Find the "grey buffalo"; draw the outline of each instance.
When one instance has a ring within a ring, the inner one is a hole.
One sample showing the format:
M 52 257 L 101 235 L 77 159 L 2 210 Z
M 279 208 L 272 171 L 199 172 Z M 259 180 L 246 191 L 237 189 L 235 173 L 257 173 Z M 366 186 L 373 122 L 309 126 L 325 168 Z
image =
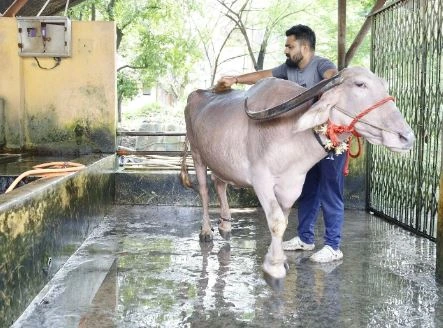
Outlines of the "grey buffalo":
M 227 184 L 253 188 L 265 213 L 272 239 L 262 268 L 271 278 L 280 279 L 286 276 L 286 257 L 282 248 L 282 241 L 291 207 L 300 195 L 307 171 L 331 151 L 346 151 L 346 141 L 351 136 L 361 136 L 373 144 L 380 144 L 395 152 L 404 152 L 412 148 L 415 138 L 414 134 L 388 93 L 386 82 L 365 68 L 353 67 L 341 70 L 339 83 L 323 93 L 316 102 L 310 101 L 298 106 L 294 109 L 287 105 L 295 96 L 305 92 L 304 88 L 292 82 L 274 78 L 262 79 L 246 91 L 230 89 L 221 93 L 210 90 L 196 90 L 189 95 L 185 110 L 186 130 L 194 163 L 203 209 L 203 216 L 200 238 L 203 242 L 212 240 L 213 236 L 208 208 L 207 168 L 211 169 L 220 204 L 220 217 L 218 227 L 222 236 L 231 232 L 231 216 L 226 194 Z M 187 178 L 187 170 L 183 165 L 182 180 Z M 274 110 L 280 115 L 273 115 Z M 254 112 L 259 119 L 254 119 Z

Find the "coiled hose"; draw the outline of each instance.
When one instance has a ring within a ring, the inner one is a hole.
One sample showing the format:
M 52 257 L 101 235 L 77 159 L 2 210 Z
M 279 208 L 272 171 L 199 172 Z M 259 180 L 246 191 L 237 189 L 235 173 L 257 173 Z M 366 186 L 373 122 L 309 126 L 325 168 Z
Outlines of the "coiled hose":
M 84 168 L 86 166 L 78 163 L 70 162 L 48 162 L 50 163 L 45 163 L 33 166 L 33 169 L 25 172 L 19 175 L 8 188 L 4 193 L 7 193 L 14 189 L 19 182 L 24 178 L 31 175 L 38 176 L 42 178 L 46 178 L 67 175 L 71 173 L 76 172 Z

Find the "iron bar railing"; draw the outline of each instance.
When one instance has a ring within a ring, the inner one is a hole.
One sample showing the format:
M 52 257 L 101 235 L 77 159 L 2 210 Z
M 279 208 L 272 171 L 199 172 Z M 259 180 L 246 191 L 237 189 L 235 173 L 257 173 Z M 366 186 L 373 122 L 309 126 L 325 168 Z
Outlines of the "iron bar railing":
M 186 136 L 186 132 L 155 132 L 137 131 L 117 131 L 117 136 L 165 136 Z
M 142 150 L 132 149 L 125 147 L 119 147 L 116 152 L 118 155 L 123 156 L 135 155 L 142 156 L 156 155 L 173 156 L 183 156 L 184 150 Z M 116 132 L 117 137 L 185 137 L 187 133 L 183 132 L 161 132 L 139 131 L 120 131 L 122 130 Z M 184 141 L 182 141 L 183 145 L 184 146 Z
M 396 98 L 398 106 L 416 134 L 416 142 L 413 150 L 405 155 L 400 156 L 378 146 L 368 146 L 367 195 L 367 209 L 416 233 L 435 241 L 437 224 L 437 213 L 439 194 L 439 177 L 441 165 L 441 132 L 443 124 L 443 37 L 442 33 L 443 19 L 443 3 L 438 0 L 405 0 L 395 2 L 373 15 L 372 33 L 371 68 L 376 74 L 385 78 L 388 82 L 391 94 Z

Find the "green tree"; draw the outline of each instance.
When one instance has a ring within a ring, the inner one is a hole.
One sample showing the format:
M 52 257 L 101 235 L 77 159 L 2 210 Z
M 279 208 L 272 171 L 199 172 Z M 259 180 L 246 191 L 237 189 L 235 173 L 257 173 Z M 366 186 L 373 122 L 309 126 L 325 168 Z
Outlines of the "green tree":
M 221 0 L 214 0 L 207 2 L 206 8 L 211 10 L 204 17 L 204 23 L 196 26 L 211 74 L 210 80 L 212 86 L 220 67 L 226 65 L 231 65 L 232 61 L 237 61 L 242 58 L 249 58 L 253 69 L 260 70 L 264 68 L 265 57 L 268 53 L 268 44 L 281 30 L 287 20 L 296 14 L 303 11 L 306 6 L 294 7 L 290 1 L 275 0 L 266 2 L 250 0 L 237 1 Z
M 269 40 L 275 32 L 281 29 L 282 23 L 287 21 L 290 17 L 294 17 L 295 15 L 305 11 L 306 5 L 302 5 L 298 7 L 293 6 L 291 2 L 278 0 L 267 2 L 264 7 L 261 1 L 246 0 L 238 7 L 236 1 L 229 3 L 226 1 L 216 0 L 225 10 L 224 15 L 230 19 L 234 24 L 243 37 L 247 50 L 247 52 L 252 62 L 253 66 L 256 70 L 262 70 Z M 257 43 L 258 51 L 253 50 L 253 44 L 250 33 L 261 29 L 261 40 Z
M 202 33 L 204 38 L 206 56 L 210 62 L 212 82 L 219 71 L 223 71 L 223 67 L 231 65 L 240 58 L 249 58 L 249 64 L 243 66 L 243 71 L 258 70 L 271 67 L 282 61 L 283 51 L 284 33 L 290 26 L 300 23 L 313 27 L 317 35 L 317 52 L 337 62 L 338 58 L 337 40 L 338 28 L 338 11 L 337 2 L 326 0 L 301 0 L 297 1 L 277 0 L 272 0 L 265 2 L 257 0 L 211 0 L 214 11 L 219 13 L 217 19 L 212 16 L 208 18 L 206 25 L 212 25 L 210 37 Z M 374 5 L 380 6 L 385 1 L 377 0 L 348 0 L 346 39 L 351 45 L 347 54 L 347 64 L 369 66 L 370 39 L 367 35 L 368 30 L 367 17 Z M 207 47 L 208 42 L 217 43 L 215 23 L 219 26 L 219 33 L 224 38 L 218 47 Z M 208 54 L 212 48 L 212 57 Z M 228 22 L 221 17 L 227 18 Z M 362 29 L 365 23 L 366 28 Z

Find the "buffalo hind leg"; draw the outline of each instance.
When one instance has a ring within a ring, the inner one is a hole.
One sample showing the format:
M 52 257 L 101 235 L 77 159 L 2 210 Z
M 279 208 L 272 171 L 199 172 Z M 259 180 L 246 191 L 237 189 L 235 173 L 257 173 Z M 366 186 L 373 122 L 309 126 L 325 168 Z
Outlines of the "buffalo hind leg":
M 268 188 L 264 185 L 262 185 L 258 188 L 254 188 L 257 196 L 265 213 L 269 229 L 271 233 L 271 244 L 265 257 L 263 268 L 268 275 L 275 279 L 280 279 L 286 277 L 287 263 L 287 259 L 282 247 L 282 239 L 287 226 L 287 215 L 288 211 L 283 211 L 272 190 L 272 188 Z
M 220 206 L 220 218 L 218 222 L 218 227 L 220 235 L 226 240 L 229 240 L 231 235 L 231 216 L 228 202 L 227 197 L 227 183 L 221 180 L 213 174 L 212 177 L 215 187 L 219 202 Z
M 203 216 L 201 229 L 199 237 L 201 242 L 209 242 L 213 240 L 213 231 L 210 220 L 209 213 L 209 195 L 207 183 L 207 167 L 202 162 L 199 155 L 197 153 L 193 153 L 192 156 L 194 160 L 194 164 L 198 183 L 199 192 L 202 204 L 203 210 Z

